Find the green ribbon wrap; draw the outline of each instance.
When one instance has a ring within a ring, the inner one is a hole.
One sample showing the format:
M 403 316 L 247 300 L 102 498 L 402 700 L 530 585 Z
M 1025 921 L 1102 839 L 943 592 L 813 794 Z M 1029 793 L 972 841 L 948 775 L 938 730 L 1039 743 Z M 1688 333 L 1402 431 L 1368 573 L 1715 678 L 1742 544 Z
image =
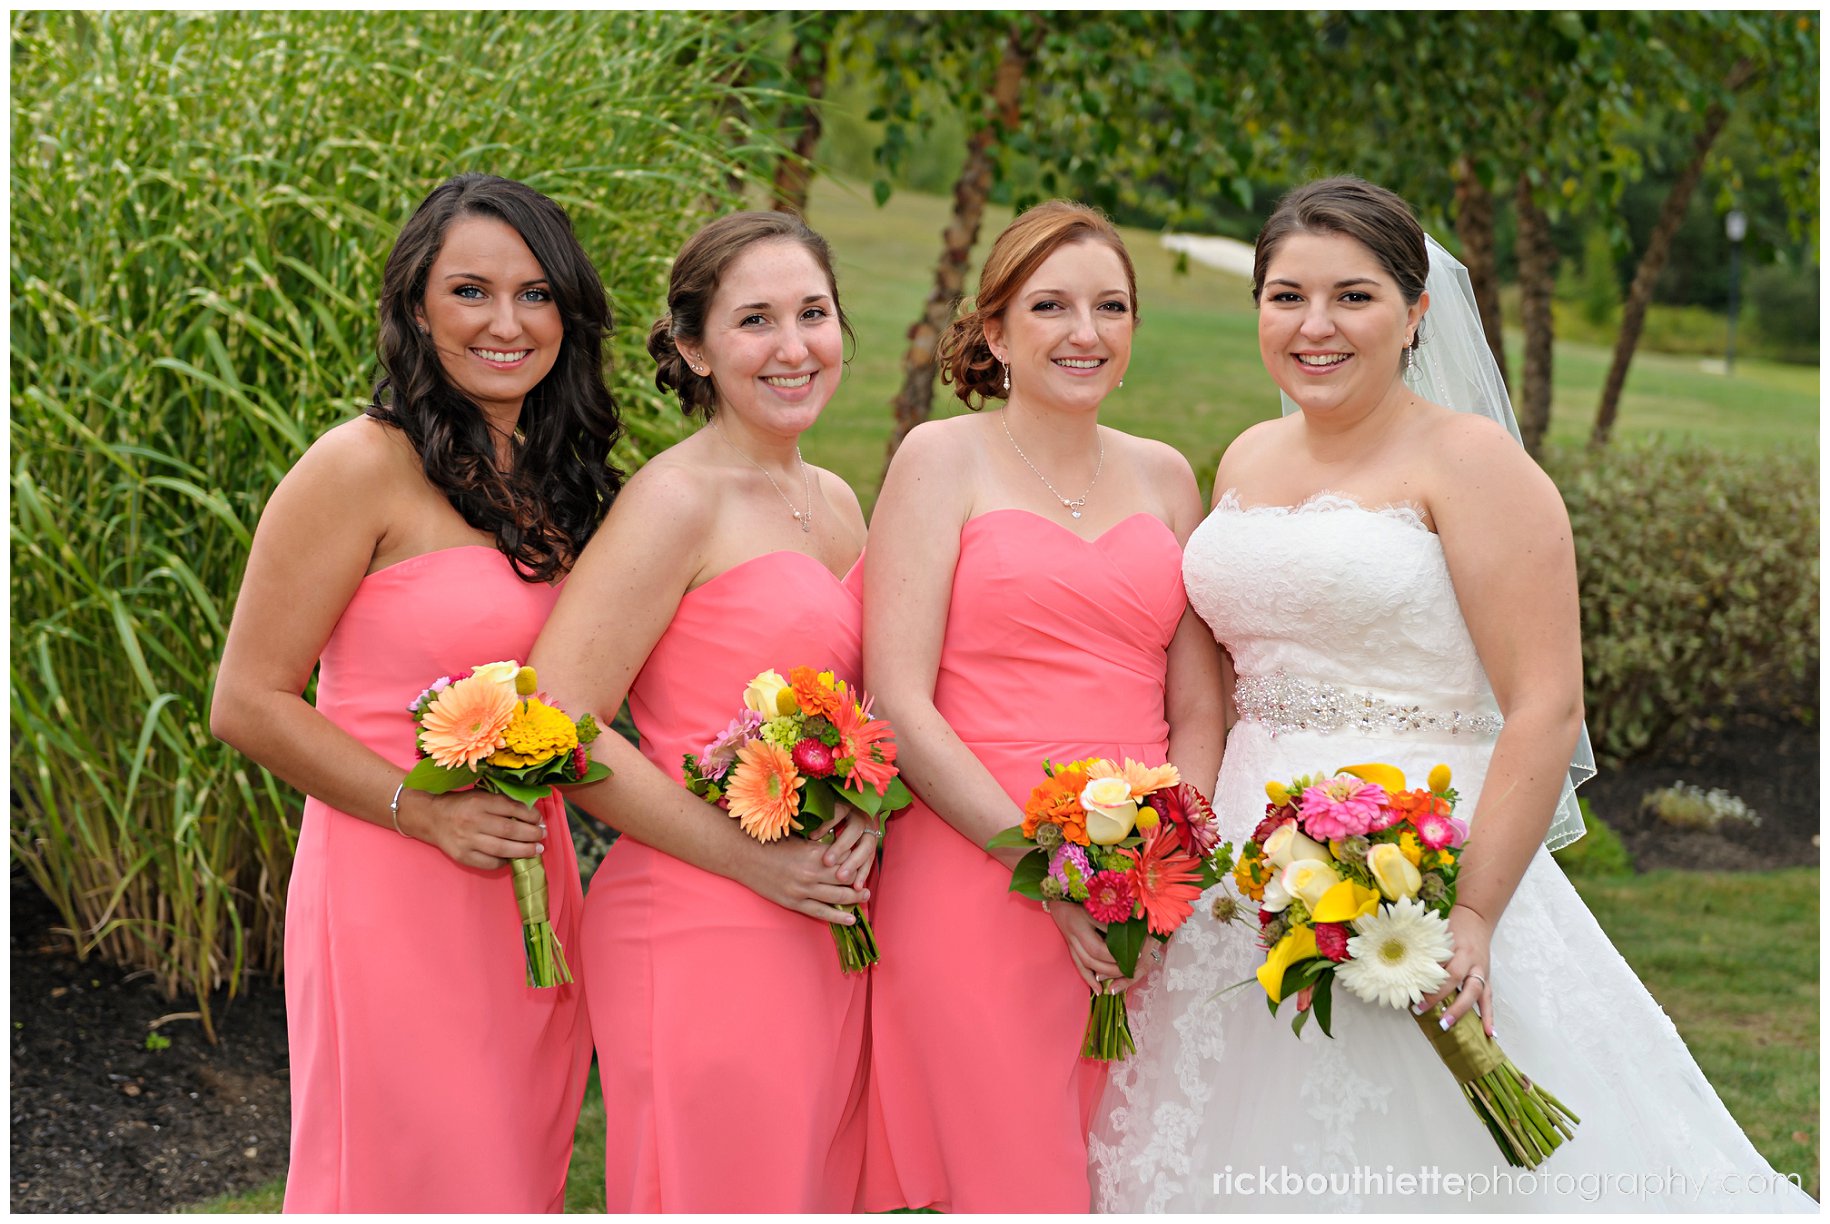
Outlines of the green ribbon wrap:
M 545 988 L 573 982 L 573 978 L 564 957 L 563 948 L 550 923 L 547 879 L 541 859 L 537 856 L 511 860 L 511 872 L 516 900 L 523 927 L 527 982 L 530 987 Z
M 1439 1022 L 1457 996 L 1453 995 L 1415 1019 L 1419 1028 L 1457 1082 L 1475 1113 L 1486 1125 L 1510 1165 L 1534 1169 L 1567 1140 L 1573 1138 L 1579 1118 L 1550 1093 L 1521 1073 L 1471 1012 L 1445 1032 Z

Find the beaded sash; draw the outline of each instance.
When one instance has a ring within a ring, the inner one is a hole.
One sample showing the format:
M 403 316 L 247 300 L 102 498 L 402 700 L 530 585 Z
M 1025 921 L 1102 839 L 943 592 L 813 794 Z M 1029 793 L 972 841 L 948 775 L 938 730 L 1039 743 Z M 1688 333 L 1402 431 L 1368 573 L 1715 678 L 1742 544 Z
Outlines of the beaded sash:
M 1235 690 L 1235 704 L 1241 718 L 1264 724 L 1272 734 L 1299 731 L 1326 733 L 1347 729 L 1362 732 L 1426 732 L 1483 737 L 1496 736 L 1504 724 L 1499 715 L 1436 710 L 1392 701 L 1371 693 L 1295 678 L 1281 671 L 1269 676 L 1239 676 Z

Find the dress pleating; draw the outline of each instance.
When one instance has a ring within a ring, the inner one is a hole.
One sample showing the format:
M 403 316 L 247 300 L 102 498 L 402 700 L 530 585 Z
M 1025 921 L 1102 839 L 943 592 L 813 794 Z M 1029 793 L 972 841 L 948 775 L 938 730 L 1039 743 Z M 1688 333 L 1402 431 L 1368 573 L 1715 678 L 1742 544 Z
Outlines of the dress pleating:
M 1085 1171 L 1087 1124 L 1104 1082 L 1105 1064 L 1078 1057 L 1091 999 L 1057 927 L 1035 902 L 1008 892 L 1010 871 L 920 803 L 892 820 L 873 911 L 883 961 L 873 972 L 870 1132 L 861 1210 L 928 1206 L 951 1212 L 1021 1211 L 1086 1212 L 1090 1201 Z M 1019 806 L 1042 779 L 1042 764 L 1106 755 L 1160 765 L 1166 758 L 1166 650 L 1186 606 L 1176 537 L 1160 520 L 1140 512 L 1090 541 L 1028 510 L 997 510 L 970 519 L 962 531 L 935 693 L 935 706 Z
M 585 909 L 586 967 L 599 1069 L 606 1102 L 606 1201 L 611 1212 L 831 1212 L 851 1209 L 862 1162 L 868 974 L 843 975 L 828 923 L 790 912 L 735 882 L 678 860 L 626 836 L 616 841 L 594 876 Z M 798 665 L 829 671 L 856 687 L 860 668 L 860 565 L 843 582 L 809 555 L 784 550 L 752 558 L 688 592 L 631 688 L 630 707 L 644 755 L 671 778 L 682 779 L 682 756 L 699 753 L 742 711 L 742 694 L 752 677 L 772 668 L 785 677 Z
M 307 799 L 287 899 L 285 962 L 293 1122 L 285 1210 L 295 1212 L 559 1211 L 591 1053 L 582 984 L 537 990 L 526 986 L 521 926 L 508 867 L 485 871 L 457 865 L 437 848 Z M 316 704 L 322 715 L 404 770 L 415 764 L 414 724 L 407 707 L 436 679 L 504 659 L 524 660 L 556 599 L 558 587 L 520 581 L 500 551 L 468 545 L 417 556 L 364 577 L 322 652 Z M 562 807 L 553 799 L 541 805 L 548 828 L 545 859 L 552 923 L 577 971 L 582 903 L 577 867 Z

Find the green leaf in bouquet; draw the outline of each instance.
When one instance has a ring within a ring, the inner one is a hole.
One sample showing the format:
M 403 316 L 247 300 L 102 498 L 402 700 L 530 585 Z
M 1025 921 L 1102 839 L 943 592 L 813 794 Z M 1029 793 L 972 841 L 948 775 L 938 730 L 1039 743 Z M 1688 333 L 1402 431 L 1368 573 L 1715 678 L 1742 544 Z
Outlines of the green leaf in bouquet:
M 796 820 L 796 827 L 808 835 L 832 816 L 835 809 L 835 790 L 830 781 L 826 779 L 807 778 L 802 791 L 802 809 Z
M 898 775 L 890 781 L 884 792 L 880 810 L 885 813 L 894 812 L 911 805 L 914 799 L 912 793 Z
M 1034 848 L 1033 842 L 1023 835 L 1021 826 L 1014 826 L 997 832 L 986 844 L 986 850 L 994 850 L 1006 848 Z
M 1037 848 L 1022 859 L 1013 871 L 1009 890 L 1034 900 L 1044 900 L 1044 895 L 1041 889 L 1041 882 L 1047 876 L 1048 855 Z
M 516 778 L 499 776 L 489 777 L 489 788 L 530 808 L 550 793 L 551 787 L 545 784 L 533 785 Z
M 441 766 L 428 756 L 420 760 L 405 778 L 404 784 L 409 788 L 433 794 L 442 794 L 478 783 L 479 777 L 476 771 L 451 769 Z
M 1313 970 L 1318 961 L 1324 966 L 1330 963 L 1324 958 L 1309 958 L 1291 965 L 1286 970 L 1279 992 L 1280 999 L 1292 998 L 1301 988 L 1312 984 L 1314 980 Z
M 873 787 L 866 785 L 861 790 L 844 789 L 843 796 L 847 802 L 868 816 L 875 817 L 879 816 L 883 798 L 878 795 Z
M 1294 1035 L 1299 1036 L 1310 1018 L 1310 1012 L 1306 1010 L 1298 1010 L 1292 1018 L 1291 1029 Z
M 1331 1025 L 1332 986 L 1335 976 L 1333 972 L 1325 971 L 1315 979 L 1311 1002 L 1311 1009 L 1315 1015 L 1317 1024 L 1326 1036 L 1332 1038 Z
M 594 761 L 589 763 L 587 770 L 582 777 L 569 779 L 567 784 L 578 785 L 590 784 L 612 776 L 612 771 L 609 766 L 601 762 Z
M 1147 934 L 1146 924 L 1143 920 L 1134 918 L 1125 921 L 1109 924 L 1105 933 L 1106 943 L 1120 969 L 1122 975 L 1127 978 L 1134 976 L 1138 958 Z

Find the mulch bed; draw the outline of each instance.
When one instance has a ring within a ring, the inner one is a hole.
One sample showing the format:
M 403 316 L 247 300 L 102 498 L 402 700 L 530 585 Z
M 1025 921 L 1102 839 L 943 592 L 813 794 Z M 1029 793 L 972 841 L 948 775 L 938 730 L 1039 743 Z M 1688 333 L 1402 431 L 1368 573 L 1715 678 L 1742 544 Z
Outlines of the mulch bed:
M 151 981 L 97 963 L 79 964 L 51 931 L 57 916 L 34 887 L 15 875 L 11 882 L 12 1055 L 11 1206 L 14 1211 L 163 1212 L 272 1181 L 285 1172 L 290 1128 L 283 991 L 270 981 L 253 981 L 233 1003 L 217 1007 L 218 1046 L 207 1044 L 196 1021 L 173 1020 L 155 1030 L 172 1041 L 168 1049 L 146 1049 L 150 1022 L 187 1007 L 167 1001 Z M 1656 758 L 1604 772 L 1582 789 L 1595 811 L 1619 831 L 1638 868 L 1740 870 L 1818 863 L 1819 738 L 1816 729 L 1781 716 L 1742 711 L 1727 727 L 1699 733 Z M 1761 825 L 1712 833 L 1671 830 L 1640 814 L 1640 795 L 1680 779 L 1705 788 L 1720 787 L 1739 796 L 1760 814 Z

